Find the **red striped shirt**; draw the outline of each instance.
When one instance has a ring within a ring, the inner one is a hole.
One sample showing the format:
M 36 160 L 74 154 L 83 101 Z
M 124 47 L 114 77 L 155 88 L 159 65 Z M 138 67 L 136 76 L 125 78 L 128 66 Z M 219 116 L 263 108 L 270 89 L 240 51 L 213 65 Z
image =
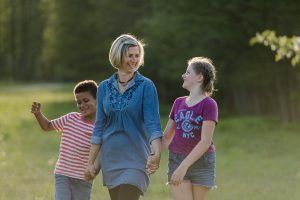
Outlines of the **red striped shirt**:
M 83 120 L 81 114 L 76 112 L 72 112 L 61 117 L 50 121 L 56 131 L 62 132 L 59 154 L 54 173 L 80 179 L 84 179 L 84 172 L 87 166 L 90 148 L 91 144 L 90 139 L 93 133 L 94 123 L 88 122 Z

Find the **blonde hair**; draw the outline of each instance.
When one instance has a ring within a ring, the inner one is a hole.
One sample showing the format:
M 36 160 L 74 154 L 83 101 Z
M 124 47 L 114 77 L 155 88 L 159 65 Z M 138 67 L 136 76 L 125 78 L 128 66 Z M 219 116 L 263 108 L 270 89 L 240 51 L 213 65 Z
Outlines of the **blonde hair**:
M 214 91 L 216 91 L 214 87 L 214 84 L 216 80 L 216 70 L 211 59 L 204 57 L 195 57 L 189 60 L 188 61 L 188 65 L 191 65 L 196 74 L 202 74 L 203 76 L 203 83 L 201 87 L 202 90 L 210 95 L 212 95 Z
M 138 65 L 138 67 L 142 66 L 144 63 L 144 48 L 145 44 L 134 36 L 130 34 L 123 34 L 114 40 L 111 46 L 109 53 L 109 60 L 112 66 L 118 70 L 122 63 L 122 58 L 127 55 L 128 51 L 128 48 L 131 47 L 138 46 L 140 51 L 140 59 Z

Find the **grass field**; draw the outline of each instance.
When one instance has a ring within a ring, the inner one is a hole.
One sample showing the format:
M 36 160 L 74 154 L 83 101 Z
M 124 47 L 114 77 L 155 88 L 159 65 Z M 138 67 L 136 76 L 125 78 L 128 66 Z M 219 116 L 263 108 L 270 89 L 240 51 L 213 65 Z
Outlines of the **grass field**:
M 217 181 L 218 189 L 211 191 L 208 200 L 295 200 L 300 199 L 300 125 L 295 124 L 283 124 L 278 120 L 273 118 L 253 117 L 233 117 L 231 118 L 221 118 L 214 137 L 217 149 Z M 71 111 L 77 110 L 71 93 L 73 85 L 50 84 L 7 86 L 0 84 L 0 200 L 47 200 L 53 199 L 54 184 L 53 171 L 58 154 L 60 134 L 55 132 L 44 133 L 39 127 L 30 111 L 32 101 L 39 100 L 42 104 L 43 113 L 50 119 Z M 151 184 L 147 193 L 140 199 L 151 200 L 171 200 L 169 190 L 165 185 L 167 160 L 165 151 L 162 158 L 161 167 L 157 173 L 151 177 Z M 91 200 L 104 200 L 109 199 L 107 190 L 102 185 L 101 176 L 95 181 Z M 162 106 L 162 120 L 164 125 L 168 114 L 169 106 Z

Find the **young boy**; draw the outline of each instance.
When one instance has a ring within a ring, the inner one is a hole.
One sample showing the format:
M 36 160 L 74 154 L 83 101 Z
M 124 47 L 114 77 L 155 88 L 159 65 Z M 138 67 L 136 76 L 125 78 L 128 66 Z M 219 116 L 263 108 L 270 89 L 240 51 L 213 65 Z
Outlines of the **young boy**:
M 50 131 L 54 130 L 63 132 L 62 133 L 59 154 L 55 169 L 55 200 L 64 200 L 68 199 L 81 200 L 89 200 L 92 186 L 92 177 L 85 177 L 84 172 L 87 166 L 90 148 L 90 138 L 93 132 L 96 112 L 96 102 L 97 84 L 91 80 L 86 80 L 78 83 L 75 87 L 73 91 L 79 112 L 72 112 L 53 120 L 49 121 L 41 112 L 41 104 L 37 102 L 33 102 L 31 111 L 35 116 L 39 124 L 44 131 Z M 100 163 L 98 158 L 94 164 L 98 174 L 100 168 Z

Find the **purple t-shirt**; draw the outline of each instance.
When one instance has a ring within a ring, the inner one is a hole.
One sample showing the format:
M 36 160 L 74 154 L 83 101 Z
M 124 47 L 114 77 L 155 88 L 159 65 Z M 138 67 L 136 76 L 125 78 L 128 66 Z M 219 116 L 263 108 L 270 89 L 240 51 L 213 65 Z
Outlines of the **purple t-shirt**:
M 169 118 L 173 119 L 175 123 L 176 128 L 175 129 L 175 134 L 173 139 L 169 147 L 170 152 L 186 155 L 188 155 L 198 143 L 201 139 L 201 130 L 203 121 L 211 120 L 212 121 L 218 122 L 218 107 L 216 101 L 210 97 L 207 97 L 201 101 L 194 105 L 189 107 L 185 102 L 187 96 L 181 97 L 176 99 L 173 105 Z M 215 152 L 215 147 L 212 142 L 208 150 L 210 152 Z

